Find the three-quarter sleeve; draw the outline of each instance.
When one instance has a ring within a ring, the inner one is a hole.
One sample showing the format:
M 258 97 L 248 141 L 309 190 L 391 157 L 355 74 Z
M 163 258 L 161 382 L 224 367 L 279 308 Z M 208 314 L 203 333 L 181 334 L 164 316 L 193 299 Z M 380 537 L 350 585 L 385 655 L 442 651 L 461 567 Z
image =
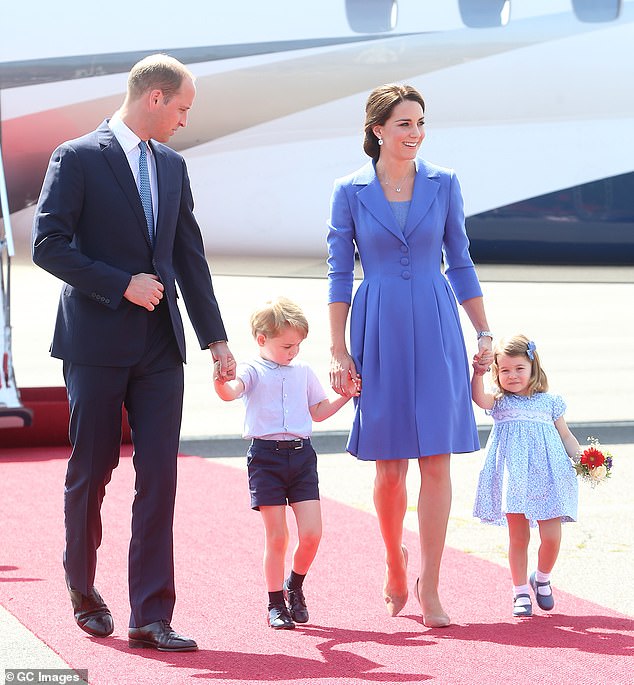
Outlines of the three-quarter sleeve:
M 482 292 L 472 259 L 469 252 L 469 242 L 465 228 L 464 205 L 460 185 L 455 174 L 451 171 L 449 193 L 449 205 L 443 241 L 443 250 L 445 261 L 445 273 L 457 298 L 460 303 L 471 298 L 482 296 Z
M 345 186 L 339 179 L 335 184 L 331 198 L 327 240 L 328 252 L 328 303 L 339 302 L 351 303 L 354 278 L 355 252 L 354 237 L 355 233 L 354 222 Z

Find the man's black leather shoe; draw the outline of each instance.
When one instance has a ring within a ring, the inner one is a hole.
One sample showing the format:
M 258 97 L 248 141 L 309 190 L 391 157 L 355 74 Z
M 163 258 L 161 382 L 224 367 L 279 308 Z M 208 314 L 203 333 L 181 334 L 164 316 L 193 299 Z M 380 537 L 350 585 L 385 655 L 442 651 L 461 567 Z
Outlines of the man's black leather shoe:
M 269 627 L 276 629 L 295 629 L 295 625 L 285 604 L 280 605 L 275 604 L 269 605 L 268 616 Z
M 135 648 L 153 648 L 160 651 L 175 652 L 196 651 L 198 648 L 197 644 L 193 639 L 185 637 L 176 633 L 171 627 L 170 623 L 166 620 L 161 620 L 141 627 L 135 628 L 129 628 L 128 636 L 129 638 L 129 646 Z
M 284 583 L 283 587 L 284 597 L 287 603 L 290 614 L 293 620 L 297 623 L 307 623 L 309 619 L 309 615 L 306 607 L 306 603 L 302 588 L 291 589 L 288 585 L 288 578 Z
M 93 585 L 88 596 L 84 595 L 78 591 L 71 588 L 67 581 L 68 590 L 71 598 L 71 602 L 74 610 L 75 621 L 80 628 L 89 634 L 96 637 L 107 637 L 113 632 L 114 628 L 113 618 L 110 611 L 100 595 Z

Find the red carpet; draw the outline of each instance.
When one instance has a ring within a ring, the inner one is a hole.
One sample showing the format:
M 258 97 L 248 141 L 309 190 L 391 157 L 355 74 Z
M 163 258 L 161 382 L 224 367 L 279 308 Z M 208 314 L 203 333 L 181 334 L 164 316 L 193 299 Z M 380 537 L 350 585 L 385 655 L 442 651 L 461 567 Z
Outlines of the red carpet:
M 126 573 L 133 475 L 128 449 L 109 486 L 104 505 L 104 540 L 100 552 L 96 584 L 116 618 L 114 636 L 103 640 L 92 639 L 75 627 L 61 567 L 63 539 L 62 496 L 66 449 L 0 450 L 2 541 L 0 548 L 0 603 L 74 668 L 87 668 L 92 685 L 184 685 L 198 683 L 350 684 L 381 683 L 490 684 L 495 682 L 623 685 L 633 682 L 634 620 L 558 591 L 556 613 L 517 622 L 510 618 L 508 570 L 448 548 L 444 560 L 442 597 L 456 624 L 440 631 L 422 627 L 412 598 L 401 617 L 389 619 L 382 605 L 382 548 L 374 516 L 324 499 L 324 540 L 305 586 L 312 622 L 293 631 L 273 631 L 265 624 L 265 594 L 261 569 L 262 527 L 258 514 L 250 510 L 244 472 L 196 457 L 181 457 L 175 528 L 178 599 L 173 624 L 176 629 L 197 639 L 200 652 L 170 655 L 147 650 L 129 650 L 127 643 L 128 602 Z M 408 533 L 409 549 L 417 549 L 416 537 Z M 499 590 L 484 596 L 484 584 Z

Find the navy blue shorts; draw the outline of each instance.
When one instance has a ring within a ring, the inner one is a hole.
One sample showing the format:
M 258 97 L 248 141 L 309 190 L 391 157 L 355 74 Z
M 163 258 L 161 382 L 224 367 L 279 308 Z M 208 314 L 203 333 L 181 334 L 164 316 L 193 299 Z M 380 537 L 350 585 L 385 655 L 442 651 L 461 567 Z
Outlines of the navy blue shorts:
M 247 453 L 248 477 L 252 508 L 258 510 L 260 506 L 269 506 L 284 505 L 302 501 L 319 500 L 317 465 L 317 457 L 309 439 L 290 441 L 296 444 L 290 447 L 290 443 L 271 440 L 254 439 Z

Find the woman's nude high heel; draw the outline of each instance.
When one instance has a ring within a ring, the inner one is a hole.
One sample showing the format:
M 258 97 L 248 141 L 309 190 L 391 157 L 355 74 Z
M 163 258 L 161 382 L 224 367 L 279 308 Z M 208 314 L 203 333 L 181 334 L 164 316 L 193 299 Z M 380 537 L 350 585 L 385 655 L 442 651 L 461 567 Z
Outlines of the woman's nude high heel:
M 423 610 L 422 621 L 425 626 L 431 628 L 439 628 L 448 626 L 452 623 L 450 617 L 444 613 L 436 615 L 432 614 L 425 614 Z M 422 611 L 422 605 L 420 601 L 419 588 L 419 577 L 416 580 L 414 591 Z
M 383 592 L 388 614 L 392 617 L 397 616 L 407 603 L 408 595 L 407 588 L 405 595 L 392 595 L 388 588 L 388 572 L 386 567 L 385 579 L 385 583 Z M 407 572 L 408 558 L 408 551 L 404 543 L 401 547 L 404 559 L 405 569 Z

